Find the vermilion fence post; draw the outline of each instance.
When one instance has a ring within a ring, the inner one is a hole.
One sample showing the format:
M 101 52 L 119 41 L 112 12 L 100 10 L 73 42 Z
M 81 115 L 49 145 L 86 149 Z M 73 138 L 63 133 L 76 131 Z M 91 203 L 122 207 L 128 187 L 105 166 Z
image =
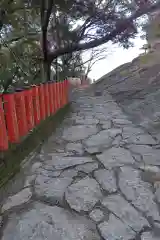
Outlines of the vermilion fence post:
M 24 91 L 20 90 L 22 89 L 17 89 L 15 94 L 14 95 L 16 111 L 17 118 L 18 124 L 18 128 L 20 137 L 22 137 L 26 135 L 28 133 L 27 118 L 26 110 L 25 105 L 25 96 Z
M 64 105 L 68 104 L 67 103 L 66 98 L 66 78 L 64 81 Z
M 46 116 L 50 116 L 50 112 L 49 101 L 49 92 L 48 83 L 45 83 L 44 86 L 44 91 L 45 95 L 43 96 L 45 96 L 44 101 L 45 99 L 45 108 Z
M 41 84 L 39 88 L 39 93 L 40 107 L 40 114 L 41 120 L 44 120 L 46 116 L 45 105 L 45 95 L 44 84 Z
M 59 106 L 59 110 L 61 107 L 61 95 L 60 82 L 58 82 L 58 98 L 59 102 L 58 100 Z
M 51 95 L 50 86 L 50 82 L 47 83 L 48 87 L 48 105 L 49 111 L 48 109 L 49 113 L 49 117 L 51 114 Z
M 7 128 L 9 142 L 14 143 L 18 143 L 20 140 L 19 132 L 18 127 L 18 122 L 16 113 L 15 100 L 14 93 L 9 93 L 11 94 L 4 94 L 3 96 L 4 106 L 5 116 Z
M 55 112 L 55 104 L 54 100 L 55 102 L 54 97 L 54 93 L 55 95 L 54 90 L 54 82 L 52 82 L 50 86 L 51 88 L 52 94 L 52 98 L 51 102 L 52 106 L 52 114 L 56 113 Z
M 54 111 L 53 104 L 53 86 L 52 88 L 53 83 L 51 82 L 50 81 L 48 85 L 49 91 L 49 100 L 50 114 L 52 115 Z
M 55 97 L 54 95 L 55 103 L 55 109 L 57 113 L 58 107 L 58 100 L 57 87 L 57 83 L 55 81 L 54 85 L 54 89 Z
M 63 107 L 65 104 L 65 81 L 64 79 L 62 83 L 64 84 L 62 86 L 64 87 L 62 88 L 63 90 Z
M 57 105 L 57 100 L 56 87 L 56 83 L 53 83 L 53 92 L 54 106 L 54 113 L 58 112 L 57 111 L 58 106 Z
M 38 86 L 34 86 L 32 87 L 33 101 L 33 109 L 34 119 L 35 125 L 38 125 L 40 122 L 40 107 L 39 92 L 39 88 Z
M 62 89 L 62 82 L 58 83 L 60 84 L 60 108 L 64 107 L 63 106 L 63 102 Z
M 56 105 L 55 92 L 55 83 L 54 81 L 52 85 L 53 99 L 53 113 L 57 112 L 56 111 Z
M 8 138 L 6 126 L 5 119 L 4 111 L 3 106 L 2 95 L 0 95 L 0 151 L 4 151 L 8 150 Z
M 60 89 L 59 82 L 56 83 L 56 87 L 57 101 L 57 110 L 61 109 L 60 108 Z
M 66 81 L 66 93 L 67 105 L 69 102 L 69 95 L 70 85 L 68 79 Z
M 33 129 L 35 124 L 34 121 L 33 106 L 33 99 L 32 92 L 32 88 L 29 89 L 25 90 L 24 89 L 25 99 L 25 104 L 26 110 L 27 120 L 28 130 L 32 130 Z
M 68 80 L 66 78 L 65 83 L 65 96 L 66 104 L 68 104 L 68 97 L 67 99 L 68 93 L 68 87 L 67 83 L 68 85 Z
M 63 106 L 63 82 L 61 80 L 60 84 L 61 92 L 61 109 Z
M 50 97 L 51 99 L 50 92 L 50 86 L 49 82 L 46 83 L 48 87 L 48 112 L 49 116 L 48 114 L 49 117 L 51 115 L 50 108 Z
M 67 90 L 68 92 L 67 87 L 67 79 L 65 79 L 65 104 L 69 103 L 67 101 Z

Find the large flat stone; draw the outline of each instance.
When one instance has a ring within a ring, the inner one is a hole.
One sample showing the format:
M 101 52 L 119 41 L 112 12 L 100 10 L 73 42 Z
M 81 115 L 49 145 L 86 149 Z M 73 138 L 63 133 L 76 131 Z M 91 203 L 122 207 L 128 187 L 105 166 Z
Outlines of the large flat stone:
M 68 186 L 72 181 L 72 178 L 70 177 L 48 178 L 50 177 L 40 176 L 40 175 L 36 178 L 35 185 L 35 194 L 36 194 L 38 198 L 42 199 L 47 200 L 51 203 L 55 203 L 57 202 L 62 203 L 65 191 Z
M 126 142 L 128 143 L 141 144 L 156 145 L 157 143 L 153 138 L 152 136 L 147 134 L 145 134 L 141 135 L 135 136 L 128 138 Z
M 93 148 L 95 147 L 99 149 L 104 148 L 106 148 L 110 146 L 114 139 L 117 135 L 121 134 L 121 129 L 108 129 L 106 130 L 100 131 L 99 133 L 88 138 L 84 143 L 85 144 L 87 148 Z
M 89 147 L 87 148 L 86 146 L 85 151 L 92 155 L 95 154 L 102 152 L 99 150 L 101 149 L 100 146 L 96 146 L 98 147 L 95 146 L 93 147 Z M 103 148 L 102 147 L 102 149 L 103 149 Z
M 160 181 L 160 179 L 157 185 L 158 185 L 158 186 L 155 193 L 155 196 L 159 204 L 160 202 L 160 183 L 159 185 Z
M 26 188 L 16 194 L 8 198 L 2 207 L 1 211 L 2 213 L 6 211 L 11 209 L 11 208 L 19 206 L 25 203 L 28 203 L 30 200 L 32 196 L 32 192 L 31 192 L 30 188 Z
M 101 169 L 96 171 L 95 170 L 94 175 L 97 181 L 103 189 L 109 192 L 110 193 L 116 192 L 117 191 L 116 180 L 114 174 L 115 173 L 111 170 L 109 170 Z
M 147 165 L 144 163 L 140 164 L 139 163 L 137 167 L 142 170 L 144 171 L 144 173 L 158 174 L 159 172 L 159 175 L 160 176 L 160 168 L 156 166 L 151 165 Z M 160 177 L 159 177 L 159 180 L 160 178 Z
M 80 143 L 68 143 L 66 146 L 66 151 L 78 154 L 79 155 L 83 155 L 84 154 L 84 150 L 82 144 Z
M 143 234 L 142 232 L 141 239 L 142 240 L 159 240 L 160 238 L 159 236 L 154 236 L 153 233 L 149 232 L 144 232 Z
M 60 176 L 63 177 L 67 177 L 71 178 L 75 177 L 78 173 L 79 172 L 75 169 L 74 169 L 70 168 L 72 169 L 67 169 L 62 172 Z
M 26 177 L 24 184 L 24 188 L 29 187 L 34 184 L 34 183 L 36 176 L 37 175 L 30 175 Z
M 122 130 L 119 128 L 113 128 L 106 130 L 110 137 L 111 136 L 112 138 L 116 138 L 115 137 L 122 134 Z
M 84 143 L 87 148 L 92 148 L 96 147 L 98 149 L 100 147 L 106 147 L 110 146 L 113 140 L 113 138 L 108 134 L 108 130 L 106 130 L 99 132 L 99 133 L 88 138 Z
M 153 138 L 152 136 L 147 133 L 145 133 L 143 129 L 134 127 L 124 127 L 123 130 L 122 136 L 126 143 L 131 144 L 152 145 L 156 145 L 157 143 Z
M 92 211 L 89 215 L 92 220 L 96 222 L 100 222 L 104 217 L 104 213 L 99 209 L 97 208 L 93 210 Z
M 102 153 L 103 154 L 97 155 L 98 160 L 102 162 L 106 169 L 110 169 L 110 168 L 122 166 L 126 164 L 133 164 L 134 162 L 134 160 L 130 152 L 127 150 L 123 148 L 119 148 L 113 147 L 108 150 L 107 150 Z
M 102 127 L 102 129 L 109 129 L 113 126 L 112 125 L 111 121 L 107 120 L 109 121 L 101 121 L 101 124 L 103 124 Z
M 103 239 L 108 240 L 130 240 L 134 239 L 134 238 L 136 234 L 134 231 L 120 220 L 113 215 L 111 214 L 109 218 L 109 221 L 107 222 L 100 223 L 98 226 L 98 228 L 103 238 Z
M 71 157 L 58 156 L 52 155 L 52 160 L 50 160 L 46 161 L 45 166 L 46 169 L 49 170 L 62 170 L 67 168 L 72 167 L 83 164 L 93 162 L 93 159 L 90 157 L 75 157 L 69 156 Z
M 127 199 L 133 203 L 135 207 L 136 207 L 143 212 L 149 217 L 151 217 L 155 220 L 160 220 L 160 216 L 159 215 L 157 206 L 155 202 L 154 201 L 154 196 L 151 190 L 151 186 L 149 183 L 142 181 L 140 175 L 140 171 L 134 169 L 130 167 L 122 167 L 119 176 L 119 185 L 122 192 L 126 197 Z
M 107 114 L 100 113 L 96 113 L 95 111 L 95 118 L 100 120 L 101 123 L 103 123 L 101 121 L 106 121 L 110 120 L 111 117 Z
M 132 122 L 126 119 L 119 119 L 115 118 L 117 119 L 113 119 L 113 123 L 115 127 L 120 127 L 132 125 Z
M 99 185 L 98 184 L 94 179 L 87 177 L 73 184 L 68 187 L 65 193 L 65 197 L 70 207 L 78 212 L 82 211 L 86 211 L 86 212 L 91 210 L 97 202 L 102 196 Z
M 115 215 L 123 221 L 127 226 L 132 228 L 134 231 L 139 232 L 145 226 L 149 226 L 149 225 L 146 219 L 137 211 L 123 198 L 119 195 L 112 195 L 107 197 L 102 201 L 102 205 L 106 207 L 108 209 Z
M 34 173 L 32 174 L 36 173 L 39 168 L 41 168 L 42 164 L 41 162 L 36 162 L 32 165 L 31 169 L 31 173 Z
M 126 127 L 128 126 L 124 127 L 123 128 L 123 134 L 122 132 L 123 139 L 126 139 L 131 138 L 137 136 L 141 134 L 144 134 L 144 130 L 143 129 L 131 126 Z
M 114 109 L 116 110 L 112 109 L 111 108 L 110 115 L 112 116 L 112 120 L 117 119 L 127 119 L 127 116 L 124 115 L 124 113 L 122 113 L 121 109 Z
M 95 224 L 91 221 L 81 216 L 76 215 L 78 214 L 68 212 L 68 211 L 63 209 L 56 206 L 52 207 L 41 204 L 36 203 L 31 210 L 18 216 L 15 215 L 11 217 L 6 227 L 3 232 L 2 240 L 31 240 L 83 240 L 81 239 L 90 240 L 101 240 L 97 232 Z
M 131 144 L 127 146 L 128 150 L 129 148 L 131 152 L 136 153 L 141 155 L 150 153 L 154 153 L 152 152 L 155 150 L 159 151 L 159 155 L 160 154 L 160 150 L 154 149 L 153 148 L 147 145 L 141 145 Z
M 122 136 L 118 135 L 118 137 L 117 135 L 112 143 L 112 146 L 117 147 L 123 147 L 123 145 Z
M 52 177 L 50 178 L 55 177 L 61 176 L 60 175 L 62 171 L 63 170 L 54 170 L 51 168 L 47 166 L 49 165 L 44 165 L 43 167 L 38 169 L 37 173 L 37 177 L 39 175 L 47 176 L 48 177 Z
M 89 173 L 95 170 L 96 169 L 98 169 L 98 163 L 96 162 L 92 162 L 94 163 L 88 163 L 81 165 L 76 166 L 76 168 L 74 168 L 78 171 L 81 171 L 87 173 Z
M 142 156 L 142 158 L 145 163 L 145 164 L 156 165 L 160 165 L 160 151 L 159 149 L 155 149 L 149 146 L 145 145 L 131 145 L 127 147 L 133 152 L 138 154 Z
M 99 120 L 92 118 L 87 118 L 83 119 L 77 119 L 75 123 L 79 125 L 95 125 L 99 123 Z
M 95 125 L 91 126 L 93 125 L 78 125 L 80 126 L 76 125 L 78 126 L 73 126 L 69 128 L 66 130 L 64 130 L 62 138 L 67 141 L 74 142 L 81 140 L 83 140 L 94 134 L 96 134 L 98 130 L 96 126 Z

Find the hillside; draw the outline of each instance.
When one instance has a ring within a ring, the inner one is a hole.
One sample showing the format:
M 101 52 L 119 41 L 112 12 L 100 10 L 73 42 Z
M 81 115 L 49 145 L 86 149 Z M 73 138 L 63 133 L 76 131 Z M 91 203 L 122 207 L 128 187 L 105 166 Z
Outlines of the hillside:
M 109 91 L 117 102 L 123 109 L 132 119 L 136 124 L 141 125 L 147 129 L 151 133 L 160 140 L 160 53 L 149 53 L 145 55 L 140 56 L 129 63 L 124 64 L 102 77 L 96 84 L 96 88 Z

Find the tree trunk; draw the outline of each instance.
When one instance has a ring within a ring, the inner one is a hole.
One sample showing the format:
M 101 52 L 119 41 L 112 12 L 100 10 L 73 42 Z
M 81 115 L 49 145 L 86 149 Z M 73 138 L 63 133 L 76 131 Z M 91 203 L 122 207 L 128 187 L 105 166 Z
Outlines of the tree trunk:
M 44 61 L 43 65 L 43 69 L 44 75 L 43 73 L 44 82 L 46 82 L 50 81 L 51 71 L 50 73 L 51 69 L 50 70 L 51 65 L 50 62 L 48 62 Z

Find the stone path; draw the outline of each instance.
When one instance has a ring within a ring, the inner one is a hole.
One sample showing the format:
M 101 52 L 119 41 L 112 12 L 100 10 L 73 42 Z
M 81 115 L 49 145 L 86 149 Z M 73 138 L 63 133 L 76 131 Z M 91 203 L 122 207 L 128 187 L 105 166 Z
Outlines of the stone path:
M 77 100 L 73 104 L 73 110 L 71 115 L 67 118 L 59 129 L 49 138 L 48 142 L 43 145 L 39 154 L 33 158 L 30 165 L 23 168 L 25 180 L 22 188 L 15 193 L 4 200 L 1 208 L 0 221 L 0 240 L 7 240 L 99 240 L 156 240 L 160 239 L 160 186 L 158 182 L 160 179 L 160 145 L 152 136 L 148 134 L 141 128 L 137 127 L 126 117 L 118 106 L 107 93 L 105 96 L 93 96 L 80 92 L 76 92 Z

